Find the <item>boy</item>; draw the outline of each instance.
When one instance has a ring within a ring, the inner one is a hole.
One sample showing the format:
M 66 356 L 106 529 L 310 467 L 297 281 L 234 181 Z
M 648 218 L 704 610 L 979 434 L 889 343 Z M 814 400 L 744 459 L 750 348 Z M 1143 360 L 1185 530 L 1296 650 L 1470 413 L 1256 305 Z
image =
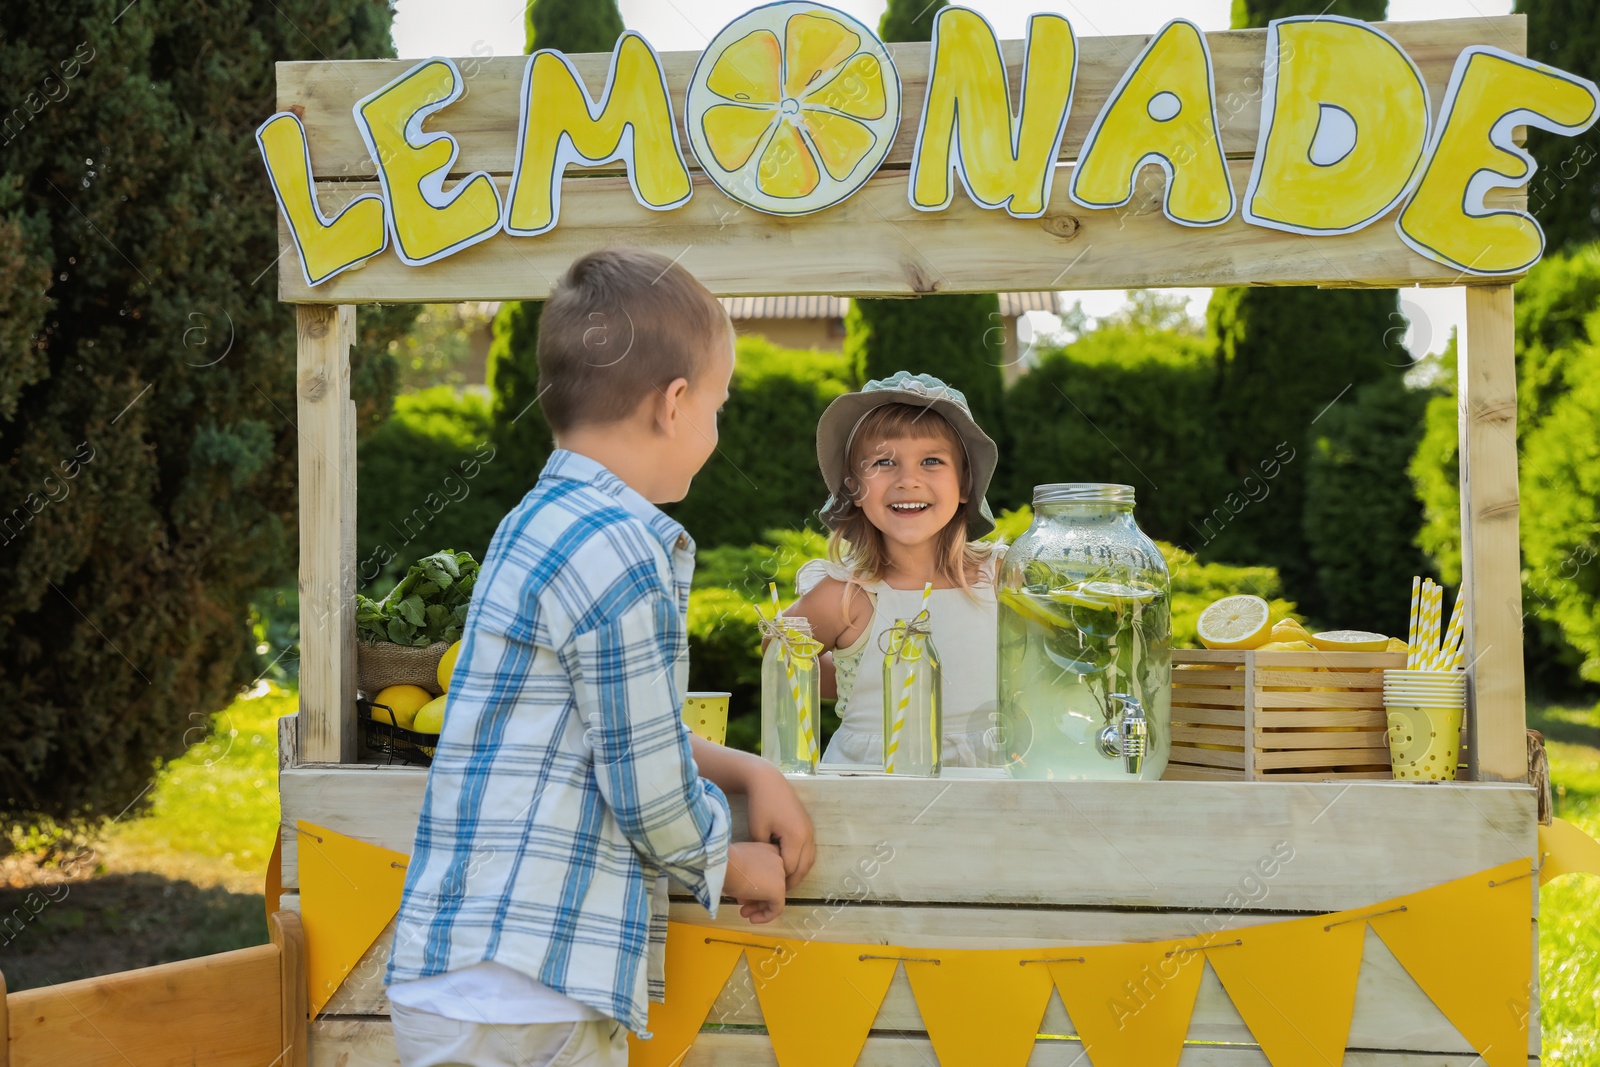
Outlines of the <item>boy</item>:
M 723 892 L 734 897 L 750 922 L 770 922 L 812 862 L 812 826 L 791 789 L 770 763 L 690 737 L 679 718 L 687 667 L 686 611 L 694 548 L 683 528 L 653 505 L 681 499 L 717 444 L 717 419 L 733 370 L 732 325 L 718 302 L 687 271 L 652 253 L 619 249 L 589 254 L 572 265 L 543 309 L 538 346 L 540 402 L 557 444 L 535 487 L 501 524 L 482 564 L 418 825 L 387 976 L 397 1048 L 404 1067 L 624 1065 L 627 1031 L 645 1032 L 648 998 L 662 999 L 668 874 L 714 913 Z M 729 844 L 730 820 L 722 789 L 747 793 L 752 842 Z

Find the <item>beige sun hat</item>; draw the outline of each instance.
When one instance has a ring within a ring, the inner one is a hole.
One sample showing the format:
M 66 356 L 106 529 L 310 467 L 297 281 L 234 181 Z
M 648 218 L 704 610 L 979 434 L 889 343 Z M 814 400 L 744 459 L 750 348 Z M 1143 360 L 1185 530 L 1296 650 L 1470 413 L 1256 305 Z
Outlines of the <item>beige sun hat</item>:
M 856 429 L 872 410 L 888 404 L 905 404 L 933 410 L 946 419 L 955 430 L 964 447 L 969 478 L 969 502 L 976 499 L 978 506 L 968 510 L 968 536 L 977 539 L 993 530 L 996 523 L 985 496 L 999 457 L 996 443 L 976 424 L 963 393 L 931 375 L 900 371 L 886 378 L 867 382 L 861 390 L 837 397 L 827 408 L 819 421 L 817 436 L 818 463 L 831 495 L 821 511 L 822 520 L 831 528 L 838 528 L 851 514 L 856 506 L 850 495 L 843 489 L 848 472 L 848 454 Z

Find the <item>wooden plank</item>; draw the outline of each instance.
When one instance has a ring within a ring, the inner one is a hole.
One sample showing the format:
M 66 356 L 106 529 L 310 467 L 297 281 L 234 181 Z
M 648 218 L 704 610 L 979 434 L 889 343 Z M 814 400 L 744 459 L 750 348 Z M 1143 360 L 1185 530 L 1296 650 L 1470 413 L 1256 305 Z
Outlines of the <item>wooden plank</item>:
M 387 1017 L 323 1017 L 313 1024 L 312 1067 L 399 1067 L 393 1033 Z M 769 1041 L 764 1032 L 703 1032 L 682 1062 L 681 1067 L 778 1067 Z M 930 1067 L 938 1061 L 927 1038 L 894 1032 L 876 1032 L 869 1037 L 858 1064 L 864 1067 Z M 1483 1061 L 1473 1053 L 1398 1052 L 1352 1049 L 1343 1056 L 1343 1067 L 1473 1067 Z M 1256 1046 L 1189 1045 L 1182 1052 L 1178 1067 L 1266 1067 L 1267 1060 Z M 1044 1040 L 1037 1043 L 1028 1062 L 1029 1067 L 1083 1067 L 1085 1051 L 1077 1040 Z M 1530 1056 L 1527 1067 L 1538 1067 L 1539 1059 Z
M 1479 781 L 1525 781 L 1527 772 L 1520 557 L 1516 382 L 1512 286 L 1504 285 L 1467 291 L 1465 332 L 1458 373 L 1460 429 L 1459 460 L 1463 576 L 1470 590 L 1464 649 L 1468 666 L 1470 751 L 1469 769 Z
M 309 1013 L 305 941 L 298 908 L 298 894 L 295 894 L 297 909 L 276 911 L 269 917 L 269 931 L 271 942 L 279 951 L 279 1000 L 281 1067 L 307 1067 L 309 1059 L 309 1042 L 307 1028 Z
M 191 1067 L 259 1067 L 279 1061 L 281 1031 L 279 1013 L 279 949 L 273 945 L 260 946 L 14 993 L 6 997 L 10 1023 L 10 1058 L 17 1067 L 68 1063 L 76 1067 Z
M 1240 651 L 1200 649 L 1175 649 L 1172 654 L 1172 662 L 1174 666 L 1201 665 L 1231 665 L 1241 667 L 1245 664 L 1247 652 Z
M 1238 751 L 1193 748 L 1189 747 L 1174 747 L 1174 755 L 1181 754 L 1182 759 L 1191 764 L 1232 769 L 1245 773 L 1247 758 L 1251 749 L 1244 747 Z
M 1235 770 L 1194 766 L 1178 762 L 1185 751 L 1175 749 L 1167 768 L 1163 775 L 1162 781 L 1242 781 L 1244 777 L 1242 770 Z
M 1382 692 L 1375 690 L 1336 690 L 1327 692 L 1266 690 L 1258 690 L 1255 694 L 1255 706 L 1260 709 L 1295 708 L 1368 708 L 1380 708 L 1384 705 Z
M 1286 670 L 1265 669 L 1258 667 L 1256 675 L 1257 685 L 1264 687 L 1296 686 L 1333 687 L 1352 689 L 1374 689 L 1381 692 L 1383 685 L 1383 672 L 1379 670 L 1366 671 Z
M 1353 767 L 1375 767 L 1378 763 L 1388 764 L 1387 750 L 1375 754 L 1376 750 L 1333 748 L 1318 749 L 1296 749 L 1281 751 L 1256 750 L 1256 765 L 1259 770 L 1271 770 L 1280 768 Z
M 1275 769 L 1260 780 L 1269 780 L 1275 782 L 1332 782 L 1349 780 L 1364 781 L 1392 781 L 1392 770 L 1359 770 L 1341 769 L 1335 772 L 1327 770 L 1301 771 Z
M 1258 728 L 1265 730 L 1275 728 L 1366 727 L 1387 728 L 1386 712 L 1380 709 L 1317 710 L 1266 710 L 1257 712 L 1256 721 Z
M 907 172 L 881 174 L 833 209 L 797 218 L 771 216 L 738 206 L 697 175 L 689 204 L 661 213 L 640 206 L 625 177 L 603 177 L 568 183 L 563 193 L 561 226 L 539 237 L 510 237 L 503 232 L 425 268 L 405 267 L 391 250 L 317 287 L 307 287 L 296 253 L 285 254 L 279 262 L 279 298 L 288 302 L 342 303 L 541 299 L 576 257 L 603 246 L 645 247 L 677 260 L 717 295 L 833 295 L 894 297 L 939 292 L 1010 291 L 1258 284 L 1351 286 L 1468 285 L 1487 284 L 1418 255 L 1397 238 L 1391 215 L 1354 234 L 1313 238 L 1247 225 L 1238 216 L 1202 232 L 1167 221 L 1160 208 L 1165 185 L 1160 170 L 1152 166 L 1127 208 L 1091 211 L 1069 201 L 1067 175 L 1058 175 L 1044 216 L 1019 220 L 957 197 L 944 212 L 917 212 L 906 200 Z M 328 212 L 341 207 L 356 195 L 379 192 L 375 182 L 323 182 L 317 187 Z M 1250 164 L 1237 161 L 1229 166 L 1237 190 L 1244 190 Z M 1515 206 L 1526 197 L 1490 195 L 1492 206 Z M 291 241 L 280 217 L 280 248 Z M 1334 666 L 1315 659 L 1283 665 Z
M 1180 705 L 1174 704 L 1171 714 L 1171 720 L 1175 727 L 1179 723 L 1228 727 L 1242 731 L 1243 725 L 1242 709 L 1197 707 L 1189 704 Z
M 277 726 L 278 742 L 278 766 L 280 771 L 298 764 L 298 711 L 279 717 Z
M 301 651 L 299 737 L 300 757 L 308 761 L 353 762 L 356 756 L 355 696 L 356 686 L 356 636 L 354 604 L 356 585 L 355 515 L 356 497 L 355 409 L 350 394 L 349 350 L 354 338 L 355 308 L 316 306 L 299 308 L 297 326 L 297 388 L 299 464 L 300 569 L 299 574 Z M 296 256 L 283 257 L 298 272 Z
M 1371 731 L 1333 732 L 1318 730 L 1304 733 L 1293 733 L 1281 731 L 1260 734 L 1255 740 L 1257 751 L 1324 748 L 1331 749 L 1374 749 L 1383 751 L 1382 763 L 1388 761 L 1387 730 Z
M 776 922 L 759 930 L 762 935 L 927 949 L 1059 947 L 1179 938 L 1206 932 L 1240 929 L 1284 918 L 1236 911 L 1170 913 L 845 905 L 790 906 Z M 1415 984 L 1376 935 L 1368 931 L 1349 1036 L 1351 1047 L 1470 1053 L 1471 1048 Z M 386 1016 L 390 1010 L 382 980 L 393 936 L 392 925 L 378 939 L 327 1004 L 325 1016 Z M 1208 969 L 1202 981 L 1188 1035 L 1189 1040 L 1249 1044 L 1254 1041 L 1213 972 Z M 711 1010 L 707 1024 L 757 1026 L 764 1024 L 747 967 L 740 963 Z M 897 974 L 874 1023 L 874 1029 L 915 1032 L 924 1026 L 902 968 Z M 731 938 L 752 930 L 733 908 L 724 908 L 713 920 L 696 903 L 678 902 L 671 907 L 674 921 L 721 929 Z M 1077 1032 L 1058 1000 L 1053 998 L 1039 1032 L 1060 1035 Z M 1272 879 L 1261 879 L 1255 892 L 1271 894 Z
M 1242 688 L 1217 688 L 1211 689 L 1175 684 L 1171 691 L 1171 698 L 1174 706 L 1213 705 L 1242 709 L 1244 702 L 1244 692 Z
M 1219 907 L 1242 873 L 1283 841 L 1297 850 L 1263 907 L 1275 911 L 1323 911 L 1363 905 L 1534 854 L 1536 817 L 1532 787 L 1490 784 L 1422 786 L 1391 782 L 1318 784 L 1178 782 L 1042 782 L 974 779 L 919 780 L 867 777 L 792 779 L 817 828 L 818 858 L 812 873 L 791 895 L 798 901 L 841 896 L 867 865 L 892 853 L 872 882 L 873 898 L 884 901 L 1095 907 Z M 410 853 L 427 774 L 420 770 L 349 767 L 299 767 L 281 774 L 283 820 L 312 819 L 329 829 L 405 853 Z M 298 834 L 283 837 L 283 885 L 298 888 Z M 743 833 L 743 802 L 734 798 L 736 833 Z
M 375 178 L 375 169 L 351 117 L 354 103 L 415 66 L 416 60 L 365 60 L 338 62 L 281 62 L 276 65 L 278 109 L 297 111 L 305 124 L 317 178 Z M 476 170 L 509 176 L 516 151 L 526 56 L 458 58 L 466 90 L 459 100 L 426 124 L 427 131 L 444 130 L 455 136 L 462 148 L 449 174 L 461 176 Z M 1246 30 L 1207 33 L 1214 66 L 1218 117 L 1224 152 L 1231 157 L 1251 158 L 1257 147 L 1266 31 Z M 1502 16 L 1415 22 L 1378 23 L 1413 57 L 1429 87 L 1432 109 L 1437 116 L 1456 57 L 1465 46 L 1487 43 L 1522 54 L 1525 49 L 1525 17 Z M 1101 37 L 1082 19 L 1072 18 L 1079 48 L 1077 82 L 1059 159 L 1075 160 L 1092 122 L 1148 35 Z M 902 118 L 885 165 L 908 167 L 922 113 L 929 63 L 928 43 L 889 43 L 902 86 Z M 683 103 L 699 51 L 659 53 L 687 162 L 697 169 L 684 123 Z M 610 65 L 610 54 L 585 54 L 571 57 L 592 97 L 602 91 Z M 1014 102 L 1019 101 L 1025 41 L 1002 41 Z
M 1241 753 L 1245 736 L 1242 727 L 1228 728 L 1206 728 L 1174 723 L 1171 729 L 1171 738 L 1175 745 L 1181 742 L 1196 744 L 1230 745 L 1238 747 Z

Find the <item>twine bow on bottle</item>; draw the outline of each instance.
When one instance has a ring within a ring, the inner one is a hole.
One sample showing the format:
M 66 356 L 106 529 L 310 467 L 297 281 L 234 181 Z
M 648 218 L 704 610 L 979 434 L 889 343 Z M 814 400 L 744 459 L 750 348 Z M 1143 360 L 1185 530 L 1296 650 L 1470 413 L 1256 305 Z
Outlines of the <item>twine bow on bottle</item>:
M 926 640 L 931 634 L 930 612 L 925 608 L 912 619 L 898 619 L 880 636 L 879 648 L 888 659 L 898 659 L 903 662 L 916 662 L 921 659 Z

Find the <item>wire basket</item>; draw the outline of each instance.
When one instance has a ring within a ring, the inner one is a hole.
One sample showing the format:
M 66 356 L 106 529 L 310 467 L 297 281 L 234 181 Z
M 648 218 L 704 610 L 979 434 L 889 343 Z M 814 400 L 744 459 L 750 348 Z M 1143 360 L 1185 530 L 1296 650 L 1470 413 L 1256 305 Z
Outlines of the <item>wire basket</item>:
M 368 752 L 385 757 L 385 762 L 389 764 L 401 763 L 427 767 L 433 760 L 430 752 L 438 743 L 439 735 L 418 732 L 398 726 L 393 720 L 393 711 L 389 706 L 373 702 L 363 694 L 358 694 L 357 701 L 358 715 L 362 724 L 365 746 Z M 386 714 L 390 721 L 383 720 Z

